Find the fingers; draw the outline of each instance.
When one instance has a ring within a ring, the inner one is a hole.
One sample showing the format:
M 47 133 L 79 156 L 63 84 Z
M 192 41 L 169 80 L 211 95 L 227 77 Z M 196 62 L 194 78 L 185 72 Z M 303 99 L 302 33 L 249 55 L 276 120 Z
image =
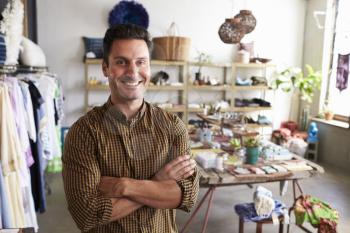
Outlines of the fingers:
M 190 155 L 184 155 L 178 157 L 167 164 L 159 171 L 156 174 L 152 179 L 160 181 L 165 180 L 175 180 L 177 181 L 186 178 L 191 175 L 193 174 L 196 163 L 194 160 L 190 159 Z
M 190 159 L 190 156 L 188 155 L 182 155 L 184 156 L 179 156 L 171 161 L 166 165 L 170 168 L 171 168 L 177 165 L 182 162 Z
M 174 166 L 173 171 L 173 172 L 178 173 L 183 173 L 183 170 L 196 164 L 194 160 L 192 159 L 187 159 L 189 160 L 185 160 L 181 162 Z
M 188 166 L 184 167 L 177 172 L 179 173 L 177 173 L 180 178 L 181 179 L 185 179 L 191 176 L 191 174 L 192 176 L 195 170 L 196 164 L 197 163 L 193 160 L 190 160 L 190 164 Z

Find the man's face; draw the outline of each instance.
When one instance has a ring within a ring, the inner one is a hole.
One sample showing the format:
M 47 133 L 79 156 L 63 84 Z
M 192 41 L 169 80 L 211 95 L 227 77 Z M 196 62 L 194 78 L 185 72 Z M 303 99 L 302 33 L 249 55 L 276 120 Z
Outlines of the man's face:
M 143 99 L 144 93 L 150 81 L 150 72 L 149 51 L 145 41 L 136 39 L 122 39 L 113 41 L 110 52 L 108 59 L 109 65 L 103 62 L 103 72 L 106 77 L 108 77 L 111 94 L 115 101 L 122 102 L 131 102 L 135 100 Z

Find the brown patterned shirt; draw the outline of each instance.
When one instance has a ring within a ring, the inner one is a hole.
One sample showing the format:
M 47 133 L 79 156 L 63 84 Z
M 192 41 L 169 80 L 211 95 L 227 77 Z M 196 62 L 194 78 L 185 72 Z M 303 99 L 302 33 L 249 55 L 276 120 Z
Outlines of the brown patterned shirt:
M 111 200 L 102 196 L 98 191 L 98 187 L 101 176 L 126 177 L 137 179 L 150 179 L 166 164 L 178 156 L 190 153 L 188 133 L 184 124 L 178 117 L 148 103 L 144 102 L 140 110 L 136 116 L 128 121 L 124 115 L 113 107 L 110 98 L 103 106 L 95 108 L 77 121 L 70 129 L 65 141 L 63 160 L 63 174 L 64 186 L 69 210 L 78 226 L 84 232 L 104 233 L 111 232 L 128 232 L 132 233 L 143 232 L 177 232 L 174 209 L 157 209 L 144 206 L 125 217 L 116 221 L 108 223 L 111 217 L 112 207 Z M 194 174 L 188 178 L 177 182 L 182 192 L 182 201 L 178 208 L 188 212 L 195 202 L 198 195 L 199 175 L 196 169 Z

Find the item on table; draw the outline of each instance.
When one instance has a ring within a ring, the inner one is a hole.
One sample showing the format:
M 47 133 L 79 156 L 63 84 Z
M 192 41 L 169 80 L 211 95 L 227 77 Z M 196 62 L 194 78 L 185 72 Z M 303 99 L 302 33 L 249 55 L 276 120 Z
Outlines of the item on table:
M 216 166 L 216 160 L 217 154 L 211 151 L 204 151 L 196 154 L 195 159 L 200 165 L 202 167 L 205 169 L 211 168 L 215 168 Z
M 272 165 L 271 166 L 279 172 L 288 172 L 288 170 L 284 167 L 280 165 L 274 164 Z
M 265 171 L 264 171 L 261 169 L 257 167 L 251 167 L 248 169 L 254 173 L 254 174 L 261 175 L 266 174 Z
M 238 167 L 234 169 L 234 172 L 238 174 L 250 174 L 252 173 L 248 170 L 250 169 L 239 167 Z
M 313 170 L 313 168 L 312 167 L 308 165 L 306 161 L 298 160 L 288 160 L 290 161 L 285 161 L 280 165 L 286 168 L 287 170 L 292 171 L 302 171 Z
M 263 166 L 260 168 L 268 174 L 276 173 L 277 171 L 277 170 L 270 166 Z

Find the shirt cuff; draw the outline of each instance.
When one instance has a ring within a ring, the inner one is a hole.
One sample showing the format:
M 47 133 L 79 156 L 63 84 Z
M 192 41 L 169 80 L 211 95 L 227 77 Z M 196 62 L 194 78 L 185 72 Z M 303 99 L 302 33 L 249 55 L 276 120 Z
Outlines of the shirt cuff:
M 198 170 L 196 169 L 194 174 L 190 177 L 189 178 L 178 181 L 177 182 L 181 190 L 182 194 L 182 199 L 180 205 L 176 208 L 182 210 L 186 212 L 190 212 L 190 210 L 194 205 L 196 201 L 198 193 L 199 185 L 199 177 Z
M 99 222 L 98 223 L 99 225 L 108 223 L 110 221 L 112 214 L 112 208 L 113 210 L 112 202 L 110 198 L 103 197 L 103 196 L 99 194 L 97 198 L 98 207 L 97 210 L 97 218 Z

